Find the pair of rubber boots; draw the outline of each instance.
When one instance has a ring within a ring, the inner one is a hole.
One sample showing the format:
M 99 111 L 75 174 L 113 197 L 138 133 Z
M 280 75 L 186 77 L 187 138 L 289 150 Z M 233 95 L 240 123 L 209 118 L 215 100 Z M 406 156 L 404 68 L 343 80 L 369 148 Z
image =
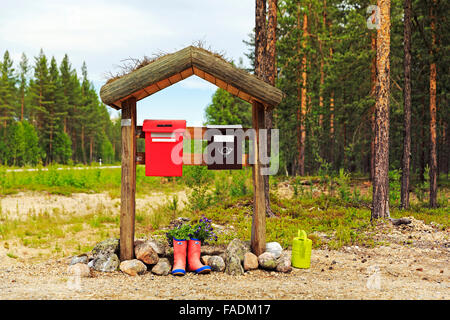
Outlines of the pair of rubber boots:
M 180 240 L 173 238 L 174 258 L 174 263 L 172 271 L 172 274 L 178 276 L 183 276 L 186 272 L 186 257 L 187 259 L 187 263 L 188 271 L 193 272 L 197 274 L 203 274 L 210 273 L 211 269 L 209 266 L 205 266 L 200 262 L 201 248 L 201 241 L 195 239 L 187 240 Z

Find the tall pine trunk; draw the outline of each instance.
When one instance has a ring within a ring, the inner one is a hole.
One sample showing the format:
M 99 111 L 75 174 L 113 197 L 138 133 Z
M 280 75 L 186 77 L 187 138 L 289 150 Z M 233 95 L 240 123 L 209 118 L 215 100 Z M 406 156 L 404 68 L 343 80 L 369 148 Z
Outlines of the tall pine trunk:
M 307 58 L 306 51 L 308 36 L 308 18 L 306 12 L 303 15 L 303 25 L 302 29 L 303 33 L 302 45 L 301 46 L 303 50 L 303 55 L 301 63 L 301 87 L 300 110 L 300 139 L 299 162 L 299 172 L 302 177 L 305 173 L 305 154 L 306 132 L 306 123 L 307 101 Z M 300 7 L 298 13 L 300 16 Z M 298 17 L 298 21 L 300 20 Z
M 431 29 L 432 43 L 430 53 L 431 58 L 430 69 L 430 169 L 429 173 L 430 177 L 430 208 L 437 208 L 437 161 L 436 146 L 437 142 L 436 125 L 436 77 L 437 75 L 436 64 L 434 56 L 434 49 L 436 42 L 436 21 L 435 10 L 436 0 L 433 0 L 430 9 Z
M 268 7 L 267 40 L 265 54 L 265 66 L 264 70 L 266 74 L 265 80 L 273 86 L 275 86 L 276 72 L 276 39 L 277 17 L 277 0 L 269 0 Z M 271 130 L 273 127 L 273 108 L 269 106 L 265 111 L 265 126 L 267 130 L 267 149 L 268 155 L 270 155 L 271 147 Z M 270 206 L 270 194 L 269 175 L 264 175 L 264 186 L 266 206 L 266 214 L 269 216 L 275 216 Z
M 411 157 L 411 10 L 412 12 L 411 4 L 411 0 L 405 0 L 404 3 L 404 95 L 403 93 L 404 101 L 404 141 L 403 148 L 402 169 L 401 192 L 401 209 L 407 209 L 409 208 L 410 169 Z
M 330 123 L 329 136 L 330 140 L 329 151 L 330 156 L 329 157 L 329 162 L 332 163 L 334 162 L 334 94 L 334 89 L 331 89 L 330 96 L 330 105 L 329 109 L 330 115 Z M 331 44 L 332 34 L 331 22 L 330 21 L 328 25 L 329 31 L 330 42 L 329 55 L 330 63 L 332 63 L 333 55 L 333 48 Z
M 375 130 L 376 134 L 375 149 L 375 166 L 373 184 L 373 200 L 372 205 L 371 220 L 389 217 L 389 179 L 388 175 L 389 171 L 389 109 L 390 87 L 390 66 L 389 62 L 390 52 L 390 0 L 378 0 L 378 6 L 380 10 L 380 27 L 377 33 L 377 98 L 375 112 Z
M 377 47 L 376 40 L 376 33 L 372 31 L 371 36 L 371 50 L 375 53 L 372 59 L 371 70 L 371 94 L 376 100 L 376 84 L 377 76 L 376 71 L 377 73 L 376 56 Z M 376 102 L 371 109 L 371 127 L 370 160 L 370 178 L 373 183 L 374 172 L 375 156 L 375 108 Z M 375 23 L 374 21 L 371 22 Z

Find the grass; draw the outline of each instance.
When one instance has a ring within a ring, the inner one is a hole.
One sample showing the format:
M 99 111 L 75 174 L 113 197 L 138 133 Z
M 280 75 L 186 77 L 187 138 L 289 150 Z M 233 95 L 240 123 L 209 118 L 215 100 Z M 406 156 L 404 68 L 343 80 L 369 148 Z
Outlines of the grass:
M 266 241 L 278 241 L 285 248 L 290 246 L 299 229 L 306 231 L 315 248 L 326 247 L 335 250 L 347 245 L 355 245 L 371 247 L 382 244 L 374 240 L 374 227 L 370 222 L 371 188 L 366 179 L 354 178 L 342 171 L 330 178 L 322 176 L 294 178 L 270 177 L 272 210 L 277 214 L 276 218 L 266 218 Z M 218 243 L 223 245 L 236 237 L 248 241 L 251 237 L 253 191 L 250 168 L 238 171 L 207 171 L 204 167 L 185 167 L 184 176 L 172 179 L 149 177 L 144 176 L 143 167 L 138 167 L 137 178 L 137 192 L 143 195 L 156 191 L 167 193 L 166 202 L 136 209 L 136 238 L 146 237 L 151 234 L 165 234 L 165 229 L 174 218 L 181 216 L 189 217 L 194 222 L 204 215 L 215 223 L 223 226 L 229 231 L 219 236 Z M 25 220 L 15 220 L 0 212 L 0 242 L 8 252 L 9 258 L 22 259 L 19 247 L 37 250 L 36 256 L 42 258 L 51 257 L 63 257 L 88 252 L 98 242 L 111 237 L 119 237 L 120 218 L 118 210 L 112 211 L 100 206 L 91 213 L 74 215 L 62 209 L 55 209 L 50 212 L 29 212 Z M 3 195 L 24 190 L 64 192 L 112 192 L 120 195 L 120 169 L 58 170 L 51 168 L 47 171 L 25 172 L 7 172 L 3 167 L 0 172 L 0 189 Z M 446 229 L 450 228 L 448 195 L 450 183 L 441 179 L 439 193 L 439 209 L 427 208 L 426 198 L 411 196 L 411 209 L 402 211 L 398 207 L 398 186 L 392 187 L 391 214 L 393 218 L 412 216 L 427 223 L 436 222 Z M 181 210 L 179 199 L 172 193 L 189 188 L 187 205 Z M 277 188 L 280 184 L 289 185 L 288 192 L 282 188 Z M 391 179 L 399 178 L 396 172 Z

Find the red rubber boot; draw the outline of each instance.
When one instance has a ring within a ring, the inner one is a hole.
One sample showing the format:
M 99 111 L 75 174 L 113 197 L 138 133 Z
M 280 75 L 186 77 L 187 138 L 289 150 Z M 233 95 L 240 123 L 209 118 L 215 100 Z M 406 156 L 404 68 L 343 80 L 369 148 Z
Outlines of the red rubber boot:
M 201 249 L 201 240 L 192 239 L 188 241 L 188 271 L 190 271 L 194 272 L 198 274 L 203 274 L 210 273 L 211 269 L 209 266 L 207 266 L 203 265 L 200 261 Z
M 173 275 L 180 276 L 184 276 L 186 272 L 185 270 L 186 266 L 187 243 L 187 240 L 180 240 L 173 238 L 174 258 L 174 262 L 172 272 Z

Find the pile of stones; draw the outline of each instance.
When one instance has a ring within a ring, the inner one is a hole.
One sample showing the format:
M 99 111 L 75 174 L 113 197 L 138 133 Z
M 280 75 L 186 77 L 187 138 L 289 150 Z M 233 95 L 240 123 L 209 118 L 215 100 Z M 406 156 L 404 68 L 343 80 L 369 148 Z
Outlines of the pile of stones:
M 120 262 L 119 256 L 120 250 L 119 239 L 112 238 L 98 243 L 90 253 L 75 256 L 70 259 L 69 274 L 87 277 L 91 275 L 91 270 L 106 272 L 120 271 L 132 276 L 139 275 L 149 272 L 156 275 L 164 276 L 170 274 L 173 262 L 173 248 L 169 247 L 167 240 L 158 238 L 135 240 L 135 259 Z M 258 257 L 251 252 L 249 242 L 234 239 L 225 247 L 203 245 L 201 259 L 204 264 L 210 266 L 213 272 L 224 272 L 230 275 L 242 275 L 249 270 L 261 269 L 286 273 L 291 272 L 291 252 L 283 250 L 280 244 L 276 242 L 270 242 L 266 244 L 266 251 Z

